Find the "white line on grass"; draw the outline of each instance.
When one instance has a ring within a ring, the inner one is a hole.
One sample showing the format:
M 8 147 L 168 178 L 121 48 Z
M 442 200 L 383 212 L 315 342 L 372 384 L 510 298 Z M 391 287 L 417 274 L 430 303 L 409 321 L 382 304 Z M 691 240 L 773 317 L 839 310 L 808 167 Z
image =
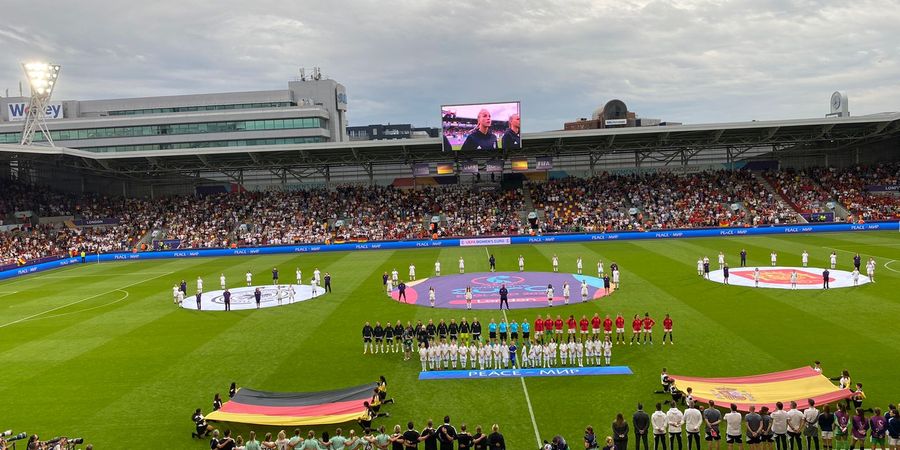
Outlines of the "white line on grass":
M 109 303 L 101 305 L 75 311 L 64 313 L 30 319 L 27 321 L 32 321 L 43 320 L 52 318 L 56 318 L 85 312 L 94 310 L 115 304 L 121 302 L 125 300 L 130 296 L 129 292 L 121 289 L 117 289 L 116 291 L 126 294 L 122 297 Z
M 888 270 L 892 271 L 896 273 L 900 273 L 900 270 L 894 269 L 888 266 L 892 263 L 897 262 L 897 260 L 891 260 L 886 262 L 885 261 L 884 267 Z
M 524 378 L 520 376 L 520 379 L 524 393 L 528 408 L 535 435 L 537 445 L 540 448 L 542 444 L 541 442 L 540 435 L 536 422 L 531 401 Z M 508 318 L 505 310 L 501 310 L 503 314 L 504 319 L 508 324 Z
M 81 303 L 88 300 L 99 297 L 103 295 L 121 290 L 125 288 L 144 283 L 151 280 L 170 274 L 175 272 L 170 272 L 168 273 L 145 279 L 141 281 L 129 284 L 116 289 L 111 290 L 98 294 L 60 306 L 20 319 L 4 324 L 0 325 L 0 328 L 2 328 L 22 322 L 66 307 Z

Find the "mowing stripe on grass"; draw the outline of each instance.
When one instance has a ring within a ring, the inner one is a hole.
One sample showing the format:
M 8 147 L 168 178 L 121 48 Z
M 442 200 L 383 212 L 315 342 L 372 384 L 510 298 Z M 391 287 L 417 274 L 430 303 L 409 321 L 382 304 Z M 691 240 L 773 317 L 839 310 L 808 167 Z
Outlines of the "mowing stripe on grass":
M 520 380 L 523 390 L 525 397 L 535 436 L 536 442 L 539 448 L 541 447 L 541 440 L 532 405 L 525 381 L 523 376 L 519 376 Z M 504 319 L 508 324 L 508 318 L 505 310 L 500 310 L 503 312 Z
M 0 328 L 4 328 L 8 326 L 23 322 L 42 315 L 70 306 L 110 293 L 121 290 L 121 288 L 114 289 L 63 305 L 38 313 L 34 314 L 30 316 L 0 325 Z M 170 272 L 150 278 L 137 282 L 121 287 L 124 288 L 144 283 L 151 280 L 170 274 L 175 272 Z

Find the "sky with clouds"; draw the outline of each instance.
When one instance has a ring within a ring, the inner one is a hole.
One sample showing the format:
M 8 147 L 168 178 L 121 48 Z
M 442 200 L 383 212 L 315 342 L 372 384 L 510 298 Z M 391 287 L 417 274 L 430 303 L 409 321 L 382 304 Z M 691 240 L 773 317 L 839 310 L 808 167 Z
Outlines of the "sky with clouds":
M 95 0 L 66 2 L 35 0 L 5 4 L 0 23 L 0 91 L 16 95 L 23 76 L 19 63 L 28 60 L 50 60 L 64 66 L 55 99 L 92 99 L 253 90 L 285 89 L 300 67 L 317 66 L 347 87 L 350 125 L 392 122 L 439 126 L 439 105 L 475 102 L 521 100 L 524 132 L 561 129 L 563 122 L 587 116 L 611 98 L 619 98 L 641 116 L 690 123 L 820 117 L 827 113 L 832 91 L 847 90 L 852 115 L 900 110 L 900 1 L 730 0 L 638 0 L 408 1 L 342 0 L 321 1 L 209 0 L 139 2 Z

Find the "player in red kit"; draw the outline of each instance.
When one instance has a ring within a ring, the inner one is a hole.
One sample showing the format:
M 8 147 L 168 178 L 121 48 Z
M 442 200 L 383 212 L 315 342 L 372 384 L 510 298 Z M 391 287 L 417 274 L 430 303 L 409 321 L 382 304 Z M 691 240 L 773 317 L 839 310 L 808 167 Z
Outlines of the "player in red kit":
M 543 337 L 544 323 L 543 319 L 538 315 L 534 322 L 535 337 L 538 342 L 543 342 Z
M 642 322 L 638 315 L 635 315 L 632 324 L 632 328 L 633 332 L 630 345 L 633 344 L 637 341 L 637 344 L 640 345 L 640 337 L 642 326 Z
M 583 315 L 579 323 L 580 326 L 581 340 L 583 343 L 586 339 L 589 331 L 589 322 L 586 316 L 587 315 Z
M 645 313 L 643 321 L 643 332 L 644 342 L 646 342 L 649 335 L 650 346 L 653 343 L 652 338 L 652 329 L 656 322 L 649 316 L 649 313 Z
M 553 321 L 549 314 L 545 317 L 544 324 L 543 323 L 545 336 L 547 337 L 548 343 L 550 340 L 554 340 Z
M 554 322 L 554 333 L 557 339 L 556 340 L 558 343 L 561 342 L 563 332 L 564 322 L 558 314 L 556 319 Z
M 601 321 L 601 320 L 598 313 L 595 313 L 591 320 L 592 332 L 593 335 L 598 335 L 600 331 Z
M 606 338 L 611 338 L 613 324 L 612 320 L 608 314 L 607 314 L 603 322 L 604 333 Z
M 568 333 L 566 342 L 573 341 L 575 340 L 575 335 L 577 327 L 577 322 L 573 315 L 569 315 L 571 316 L 567 320 L 567 325 Z
M 662 344 L 665 345 L 666 341 L 666 337 L 668 336 L 670 343 L 674 346 L 674 342 L 672 336 L 672 328 L 673 322 L 668 313 L 666 315 L 663 322 L 663 326 L 664 332 L 662 340 Z
M 624 331 L 625 321 L 623 316 L 619 313 L 615 319 L 616 333 L 616 344 L 619 344 L 621 338 L 621 344 L 625 344 L 625 336 Z

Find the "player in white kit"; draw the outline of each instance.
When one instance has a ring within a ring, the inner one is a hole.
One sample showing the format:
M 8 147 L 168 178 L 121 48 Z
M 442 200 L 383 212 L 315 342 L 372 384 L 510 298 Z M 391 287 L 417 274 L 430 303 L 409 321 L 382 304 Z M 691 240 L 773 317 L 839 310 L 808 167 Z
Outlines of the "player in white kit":
M 180 292 L 180 290 L 177 284 L 173 286 L 173 301 L 175 304 L 179 304 L 178 297 L 178 292 Z
M 409 269 L 409 279 L 411 280 L 415 280 L 416 278 L 415 266 L 414 264 L 410 264 Z
M 553 306 L 553 300 L 554 294 L 552 284 L 549 284 L 546 293 L 548 302 L 548 306 L 551 307 Z
M 460 274 L 464 274 L 465 272 L 465 266 L 464 259 L 461 257 L 460 256 L 458 264 L 459 268 L 459 272 Z
M 430 307 L 434 308 L 435 304 L 435 291 L 433 287 L 429 287 L 429 299 Z
M 753 276 L 754 277 L 755 287 L 759 287 L 760 272 L 758 267 L 756 268 L 755 268 Z
M 577 274 L 581 275 L 582 274 L 583 264 L 582 258 L 579 256 L 576 261 L 576 264 Z
M 389 297 L 390 296 L 393 289 L 393 283 L 391 279 L 388 279 L 385 285 L 386 287 L 386 293 Z
M 176 298 L 175 300 L 176 304 L 180 305 L 183 303 L 184 297 L 184 292 L 179 289 L 176 294 Z
M 875 268 L 876 264 L 873 258 L 869 258 L 869 259 L 866 265 L 867 276 L 869 277 L 871 282 L 875 282 L 874 276 Z
M 459 355 L 460 369 L 466 369 L 468 360 L 469 349 L 466 345 L 462 345 L 458 347 Z
M 391 273 L 391 280 L 395 286 L 399 284 L 399 274 L 396 268 L 394 268 Z
M 466 308 L 467 310 L 471 310 L 472 306 L 473 295 L 472 291 L 471 286 L 467 286 L 466 289 L 465 294 Z
M 542 366 L 543 351 L 543 347 L 538 340 L 531 345 L 530 351 L 531 367 L 538 368 Z
M 808 265 L 808 261 L 809 255 L 807 251 L 805 249 L 801 255 L 801 259 L 802 267 L 807 267 Z
M 302 273 L 301 269 L 297 268 L 296 267 L 295 273 L 296 279 L 296 284 L 299 285 L 297 286 L 302 285 Z
M 619 271 L 620 270 L 616 269 L 612 271 L 612 281 L 613 289 L 618 290 L 619 288 L 620 279 L 619 275 Z
M 719 269 L 720 271 L 723 267 L 725 263 L 725 257 L 724 253 L 720 251 L 720 252 L 718 255 L 718 261 Z
M 698 258 L 697 263 L 697 271 L 699 276 L 703 276 L 704 274 L 704 267 L 703 260 L 702 258 Z
M 449 344 L 449 353 L 448 351 L 451 366 L 454 371 L 457 367 L 459 351 L 458 353 L 459 349 L 455 341 Z
M 440 261 L 436 261 L 434 266 L 435 276 L 440 276 L 441 274 L 441 265 Z
M 203 291 L 203 283 L 202 278 L 198 277 L 197 282 L 197 291 L 198 293 L 202 293 Z
M 317 285 L 320 284 L 321 284 L 321 273 L 319 269 L 317 268 L 315 268 L 313 274 L 315 280 Z
M 524 271 L 525 261 L 524 262 L 524 257 L 521 255 L 519 255 L 518 260 L 519 271 L 521 272 Z
M 478 351 L 479 359 L 479 364 L 480 370 L 485 370 L 486 366 L 489 356 L 489 350 L 487 345 L 486 347 L 483 343 L 479 342 L 479 347 Z
M 248 287 L 252 285 L 252 273 L 248 270 L 245 277 L 246 278 L 246 282 Z
M 314 277 L 312 278 L 311 279 L 311 284 L 310 282 L 311 287 L 312 297 L 316 297 L 318 293 L 317 294 L 318 279 Z
M 610 366 L 611 356 L 612 342 L 608 336 L 603 343 L 603 354 L 605 361 L 606 366 Z
M 853 286 L 858 286 L 858 282 L 860 274 L 858 270 L 854 266 L 854 270 L 851 273 L 851 277 L 853 281 Z
M 790 277 L 791 289 L 795 290 L 797 286 L 797 281 L 798 275 L 796 270 L 793 270 Z
M 557 351 L 558 347 L 557 343 L 554 341 L 549 342 L 550 349 L 549 353 L 550 361 L 550 366 L 558 366 L 559 364 L 558 355 Z
M 777 253 L 774 251 L 772 251 L 770 255 L 770 259 L 772 267 L 777 265 Z
M 507 345 L 504 340 L 499 346 L 499 349 L 501 361 L 501 368 L 509 368 L 510 362 L 510 356 Z
M 604 270 L 604 266 L 602 260 L 599 260 L 597 264 L 597 268 L 598 278 L 602 278 L 603 276 Z
M 477 363 L 479 356 L 479 350 L 474 342 L 469 345 L 470 367 L 470 369 L 474 369 L 477 367 Z
M 837 257 L 836 252 L 833 251 L 830 256 L 830 268 L 835 270 L 837 262 Z
M 524 341 L 521 348 L 520 357 L 520 364 L 519 362 L 521 368 L 530 368 L 530 355 L 529 342 Z
M 567 344 L 563 343 L 559 348 L 559 354 L 560 360 L 562 365 L 568 365 L 569 363 L 569 357 L 568 359 L 569 351 L 569 347 Z
M 418 349 L 421 366 L 423 372 L 428 370 L 427 363 L 428 365 L 428 357 L 426 349 L 423 344 L 420 343 Z
M 569 304 L 570 291 L 569 286 L 567 282 L 564 282 L 563 288 L 564 304 L 567 305 Z
M 588 298 L 588 287 L 585 279 L 582 282 L 581 289 L 582 303 L 586 302 Z
M 226 279 L 223 273 L 220 276 L 220 286 L 222 290 L 225 290 L 226 288 Z
M 558 272 L 558 267 L 559 263 L 557 255 L 554 254 L 552 258 L 552 264 L 553 272 Z

